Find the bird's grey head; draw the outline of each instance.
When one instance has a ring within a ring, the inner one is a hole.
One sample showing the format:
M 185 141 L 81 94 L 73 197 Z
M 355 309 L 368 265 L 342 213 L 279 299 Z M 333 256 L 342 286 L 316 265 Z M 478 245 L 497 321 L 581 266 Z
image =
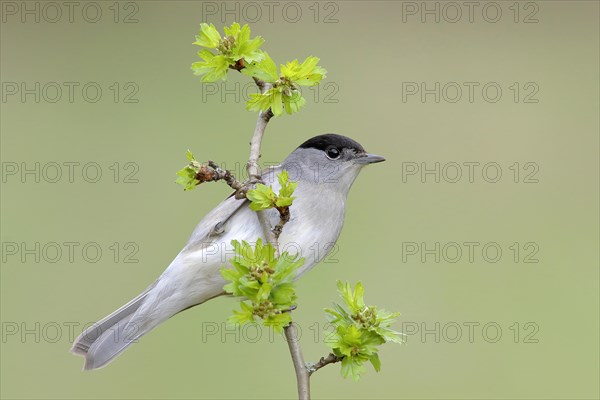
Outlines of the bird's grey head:
M 283 168 L 287 170 L 292 180 L 319 185 L 325 188 L 331 188 L 346 194 L 362 168 L 369 164 L 385 161 L 383 157 L 367 153 L 362 145 L 350 138 L 335 134 L 323 134 L 309 139 L 292 152 L 282 164 Z

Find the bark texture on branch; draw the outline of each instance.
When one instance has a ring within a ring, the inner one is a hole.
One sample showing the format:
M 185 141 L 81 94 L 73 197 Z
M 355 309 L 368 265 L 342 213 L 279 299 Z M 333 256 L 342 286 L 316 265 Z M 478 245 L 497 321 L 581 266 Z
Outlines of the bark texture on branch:
M 321 357 L 321 359 L 316 363 L 309 363 L 307 364 L 307 368 L 309 372 L 309 376 L 321 368 L 325 367 L 324 366 L 342 361 L 343 357 L 336 356 L 335 354 L 331 353 L 326 357 Z
M 296 326 L 293 323 L 284 328 L 285 335 L 293 362 L 296 375 L 298 391 L 298 396 L 299 400 L 310 400 L 310 375 L 305 363 L 303 357 L 299 343 Z
M 259 160 L 261 156 L 261 146 L 266 127 L 273 115 L 270 109 L 269 110 L 260 112 L 256 123 L 253 135 L 250 142 L 250 153 L 247 165 L 247 169 L 249 177 L 248 186 L 261 181 L 262 177 L 260 171 Z M 257 215 L 267 242 L 273 244 L 278 254 L 278 245 L 266 212 L 258 210 Z M 272 86 L 271 85 L 258 79 L 254 78 L 254 79 L 262 94 Z

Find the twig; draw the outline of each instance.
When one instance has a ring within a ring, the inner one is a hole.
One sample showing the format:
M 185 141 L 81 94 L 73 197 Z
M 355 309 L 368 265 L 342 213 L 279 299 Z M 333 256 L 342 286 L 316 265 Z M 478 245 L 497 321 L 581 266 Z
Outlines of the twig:
M 249 180 L 248 184 L 250 185 L 262 179 L 258 162 L 261 155 L 261 147 L 262 141 L 266 127 L 273 114 L 269 108 L 267 111 L 261 111 L 259 114 L 250 144 L 250 153 L 247 165 L 247 169 L 249 176 Z M 277 241 L 272 231 L 271 225 L 268 219 L 268 215 L 263 211 L 258 211 L 257 216 L 262 227 L 266 240 L 274 246 L 278 255 L 278 250 Z M 256 78 L 254 79 L 261 92 L 263 93 L 271 87 L 271 85 Z
M 267 124 L 273 115 L 271 110 L 269 110 L 260 112 L 255 127 L 253 136 L 250 143 L 250 154 L 247 167 L 250 179 L 261 180 L 260 170 L 258 162 L 261 155 L 261 147 L 262 141 Z M 264 85 L 268 85 L 265 82 Z
M 261 147 L 262 141 L 267 124 L 274 115 L 269 107 L 268 110 L 259 112 L 253 135 L 250 144 L 250 153 L 247 165 L 247 169 L 249 177 L 244 190 L 236 192 L 236 198 L 243 198 L 238 196 L 242 191 L 244 196 L 250 186 L 262 180 L 260 169 L 258 162 L 261 155 Z M 263 211 L 258 211 L 257 216 L 264 233 L 266 241 L 275 247 L 277 257 L 279 252 L 277 242 L 277 238 L 273 232 L 267 214 Z M 272 85 L 257 78 L 252 77 L 261 93 L 264 93 L 272 87 Z M 229 67 L 239 72 L 246 67 L 243 59 L 239 59 L 236 64 Z
M 310 400 L 310 373 L 304 361 L 298 338 L 296 326 L 291 324 L 284 328 L 284 332 L 292 359 L 296 375 L 299 400 Z M 260 169 L 258 164 L 261 154 L 261 147 L 262 141 L 267 124 L 273 116 L 271 109 L 265 111 L 261 111 L 258 117 L 250 144 L 250 155 L 247 165 L 247 169 L 249 177 L 248 185 L 261 181 Z M 273 228 L 272 228 L 265 211 L 258 211 L 257 215 L 267 241 L 272 244 L 275 249 L 275 256 L 279 258 L 279 249 L 278 240 L 284 225 L 289 221 L 290 217 L 289 207 L 282 207 L 277 209 L 280 215 L 280 222 Z M 254 77 L 255 83 L 263 94 L 271 88 L 271 84 L 262 81 Z M 234 68 L 239 71 L 243 66 L 240 68 Z
M 267 83 L 255 77 L 253 77 L 253 79 L 255 82 L 261 93 L 263 93 L 263 94 L 268 90 L 272 88 L 272 85 L 269 83 Z
M 278 224 L 272 230 L 275 240 L 278 241 L 279 237 L 282 233 L 283 227 L 289 220 L 290 219 L 290 215 L 289 206 L 285 206 L 287 207 L 277 207 L 277 209 L 280 215 L 280 220 Z
M 235 190 L 235 197 L 239 199 L 246 197 L 247 188 L 244 184 L 237 180 L 233 174 L 229 170 L 224 170 L 217 164 L 209 159 L 208 165 L 200 164 L 195 177 L 198 181 L 197 185 L 206 182 L 224 180 L 231 188 Z
M 298 396 L 299 400 L 306 400 L 310 399 L 310 374 L 304 361 L 295 325 L 292 323 L 284 328 L 284 332 L 292 358 L 297 380 Z M 271 232 L 272 233 L 276 256 L 279 256 L 279 245 L 278 240 L 284 226 L 290 219 L 289 205 L 285 207 L 276 207 L 280 215 L 280 221 Z M 291 313 L 292 309 L 289 310 Z
M 221 169 L 219 165 L 210 160 L 209 159 L 208 164 L 214 171 L 216 176 L 216 180 L 221 179 L 225 181 L 231 188 L 235 190 L 235 197 L 239 199 L 244 198 L 247 190 L 244 184 L 238 181 L 235 177 L 230 171 Z
M 316 363 L 307 363 L 307 367 L 309 374 L 309 376 L 313 374 L 313 373 L 327 365 L 335 363 L 340 362 L 342 361 L 343 357 L 336 356 L 335 354 L 331 353 L 326 357 L 321 357 L 321 359 Z
M 310 375 L 303 358 L 299 343 L 296 326 L 293 323 L 283 329 L 293 362 L 296 375 L 298 391 L 298 396 L 299 400 L 310 400 Z

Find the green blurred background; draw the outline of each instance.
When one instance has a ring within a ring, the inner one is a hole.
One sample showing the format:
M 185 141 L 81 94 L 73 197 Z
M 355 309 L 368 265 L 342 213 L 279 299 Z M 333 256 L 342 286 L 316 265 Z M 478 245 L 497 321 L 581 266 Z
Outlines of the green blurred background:
M 187 194 L 174 184 L 174 173 L 185 164 L 184 151 L 190 147 L 199 159 L 219 160 L 232 169 L 244 164 L 256 114 L 245 111 L 241 91 L 247 79 L 231 71 L 226 86 L 203 86 L 189 69 L 198 48 L 192 44 L 200 22 L 251 22 L 252 31 L 268 40 L 264 47 L 277 62 L 316 54 L 330 73 L 318 92 L 307 91 L 307 106 L 297 115 L 278 118 L 269 125 L 263 151 L 264 162 L 279 162 L 302 141 L 318 133 L 337 132 L 358 139 L 369 151 L 387 156 L 388 162 L 363 170 L 348 199 L 346 224 L 333 262 L 323 263 L 299 281 L 300 308 L 293 314 L 301 328 L 305 359 L 315 360 L 328 350 L 319 340 L 325 331 L 323 309 L 336 299 L 335 280 L 363 281 L 369 303 L 403 312 L 396 328 L 410 334 L 405 345 L 387 345 L 381 350 L 382 373 L 368 372 L 359 383 L 343 380 L 336 365 L 322 370 L 311 379 L 314 398 L 598 398 L 598 137 L 599 7 L 596 1 L 476 2 L 471 21 L 464 3 L 370 1 L 267 3 L 173 1 L 75 3 L 71 23 L 67 6 L 60 5 L 62 16 L 44 2 L 2 2 L 1 55 L 2 79 L 1 152 L 2 161 L 1 398 L 294 398 L 296 391 L 292 365 L 283 339 L 250 329 L 237 336 L 221 328 L 236 302 L 220 298 L 178 315 L 151 333 L 105 369 L 82 373 L 82 360 L 69 354 L 70 336 L 128 301 L 157 277 L 182 247 L 198 220 L 230 191 L 219 183 Z M 405 92 L 424 81 L 430 90 L 440 81 L 440 101 Z M 485 163 L 497 163 L 503 175 L 497 183 L 487 182 L 480 170 Z M 431 175 L 406 175 L 413 166 L 432 168 L 440 162 L 440 183 Z M 462 179 L 452 184 L 454 162 L 464 166 Z M 464 162 L 480 162 L 470 183 Z M 38 81 L 40 90 L 21 98 L 21 82 L 34 89 Z M 478 83 L 471 103 L 464 81 Z M 478 242 L 471 263 L 464 242 Z M 38 161 L 40 174 L 20 175 L 22 168 L 34 168 Z M 71 261 L 64 242 L 78 242 Z M 72 184 L 64 162 L 76 162 Z M 457 242 L 464 253 L 456 263 L 452 246 Z M 485 99 L 480 89 L 488 82 L 496 82 Z M 462 97 L 453 103 L 455 86 L 463 87 Z M 98 102 L 90 102 L 98 85 L 103 90 Z M 426 252 L 439 244 L 439 261 Z M 24 10 L 39 8 L 39 22 Z M 500 261 L 492 262 L 495 246 L 502 250 Z M 495 243 L 485 258 L 481 250 L 486 243 Z M 502 89 L 502 96 L 493 103 L 495 85 Z M 62 177 L 54 184 L 56 167 L 61 164 Z M 66 82 L 75 84 L 71 103 Z M 96 164 L 103 174 L 97 183 L 94 179 Z M 64 253 L 57 257 L 53 243 L 58 243 Z M 93 262 L 95 245 L 103 254 Z M 515 162 L 521 174 L 514 183 Z M 131 252 L 136 263 L 124 262 Z M 57 100 L 56 85 L 63 87 Z

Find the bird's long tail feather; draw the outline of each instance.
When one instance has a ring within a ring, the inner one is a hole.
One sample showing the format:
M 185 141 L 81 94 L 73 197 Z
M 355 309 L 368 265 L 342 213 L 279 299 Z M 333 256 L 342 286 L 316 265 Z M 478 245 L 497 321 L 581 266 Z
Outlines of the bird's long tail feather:
M 140 319 L 136 314 L 155 286 L 154 283 L 141 294 L 122 307 L 87 329 L 75 340 L 71 350 L 75 354 L 85 357 L 84 370 L 96 369 L 105 366 L 143 335 L 159 324 L 170 317 L 164 314 L 160 320 L 146 321 L 139 323 Z

